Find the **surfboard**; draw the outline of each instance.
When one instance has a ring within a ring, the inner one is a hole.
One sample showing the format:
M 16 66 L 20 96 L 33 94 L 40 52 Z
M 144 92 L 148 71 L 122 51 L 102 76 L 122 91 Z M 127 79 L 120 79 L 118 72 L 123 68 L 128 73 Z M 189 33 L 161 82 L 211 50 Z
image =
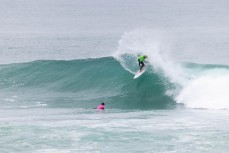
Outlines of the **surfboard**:
M 140 72 L 140 70 L 138 70 L 134 77 L 134 79 L 135 79 L 141 76 L 145 71 L 145 65 Z

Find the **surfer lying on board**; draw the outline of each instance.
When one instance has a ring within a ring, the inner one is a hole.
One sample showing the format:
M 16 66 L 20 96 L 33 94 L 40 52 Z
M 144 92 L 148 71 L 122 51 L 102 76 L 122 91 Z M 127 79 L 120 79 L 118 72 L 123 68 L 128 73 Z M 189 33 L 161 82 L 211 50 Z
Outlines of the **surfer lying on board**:
M 144 66 L 145 66 L 144 61 L 147 57 L 147 55 L 142 55 L 138 57 L 138 59 L 140 70 L 141 71 Z
M 105 108 L 105 103 L 103 101 L 97 108 L 97 110 L 104 110 Z

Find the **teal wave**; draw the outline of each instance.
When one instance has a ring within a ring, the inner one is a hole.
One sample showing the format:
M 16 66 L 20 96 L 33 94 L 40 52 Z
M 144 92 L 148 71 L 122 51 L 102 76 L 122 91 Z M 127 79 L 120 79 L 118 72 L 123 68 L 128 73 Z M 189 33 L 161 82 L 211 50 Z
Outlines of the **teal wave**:
M 14 92 L 29 98 L 47 102 L 49 107 L 75 107 L 90 108 L 94 107 L 100 102 L 105 101 L 108 105 L 106 106 L 110 108 L 131 109 L 162 109 L 173 108 L 177 106 L 173 98 L 165 93 L 170 88 L 176 86 L 171 83 L 161 74 L 157 74 L 153 70 L 147 71 L 140 77 L 137 79 L 133 79 L 133 75 L 127 71 L 112 57 L 104 57 L 106 58 L 92 59 L 86 59 L 67 61 L 44 60 L 25 63 L 2 65 L 0 67 L 0 92 Z M 227 66 L 205 65 L 190 63 L 186 63 L 182 65 L 187 69 L 194 71 L 200 71 L 217 68 L 228 68 Z

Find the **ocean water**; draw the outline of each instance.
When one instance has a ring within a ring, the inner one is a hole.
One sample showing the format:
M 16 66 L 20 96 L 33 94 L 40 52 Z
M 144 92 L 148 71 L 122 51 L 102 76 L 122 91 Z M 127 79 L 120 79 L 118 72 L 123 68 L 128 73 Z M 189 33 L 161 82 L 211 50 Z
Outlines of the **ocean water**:
M 206 0 L 199 1 L 195 0 L 186 1 L 180 0 L 169 1 L 163 0 L 122 0 L 111 1 L 103 0 L 38 0 L 2 0 L 0 7 L 0 107 L 0 153 L 105 153 L 109 152 L 116 153 L 124 152 L 131 153 L 227 153 L 229 149 L 228 145 L 229 137 L 229 93 L 229 51 L 228 10 L 229 2 L 225 0 L 218 1 Z M 135 73 L 138 69 L 137 55 L 147 54 L 146 71 L 140 78 L 133 79 Z M 106 108 L 103 112 L 95 109 L 101 102 L 105 102 Z

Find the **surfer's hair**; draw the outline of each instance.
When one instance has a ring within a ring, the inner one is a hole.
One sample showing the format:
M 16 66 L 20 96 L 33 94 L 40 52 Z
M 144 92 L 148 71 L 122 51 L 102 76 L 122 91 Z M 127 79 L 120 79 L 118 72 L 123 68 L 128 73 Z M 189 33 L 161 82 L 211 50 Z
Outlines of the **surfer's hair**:
M 101 105 L 105 105 L 104 101 L 103 103 L 102 101 Z

